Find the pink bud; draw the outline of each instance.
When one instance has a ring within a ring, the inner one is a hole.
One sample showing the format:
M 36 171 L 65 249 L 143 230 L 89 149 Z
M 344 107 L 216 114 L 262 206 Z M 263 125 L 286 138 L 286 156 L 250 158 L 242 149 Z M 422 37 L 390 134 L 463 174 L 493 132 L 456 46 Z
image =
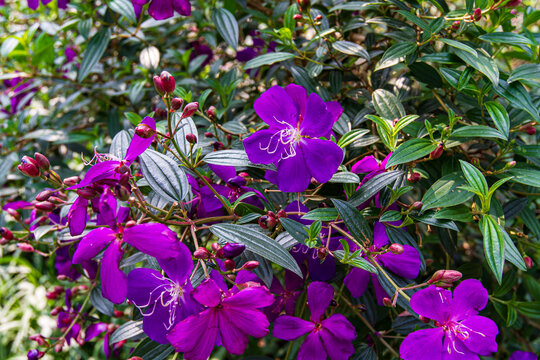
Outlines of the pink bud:
M 482 15 L 482 10 L 480 8 L 476 8 L 474 11 L 473 18 L 475 21 L 479 21 L 481 19 Z
M 236 265 L 234 261 L 235 260 L 230 259 L 226 259 L 224 262 L 225 269 L 229 271 L 230 271 L 234 270 Z
M 41 170 L 48 171 L 50 167 L 50 163 L 47 157 L 40 153 L 36 152 L 34 155 L 35 161 L 37 162 L 38 166 Z
M 439 270 L 434 273 L 432 277 L 427 283 L 430 284 L 434 284 L 440 287 L 451 287 L 453 283 L 461 279 L 462 275 L 459 271 L 451 270 Z
M 517 163 L 515 162 L 517 161 L 511 161 L 506 164 L 506 168 L 511 168 L 515 167 Z
M 214 134 L 210 132 L 206 132 L 205 131 L 204 136 L 208 138 L 213 138 L 214 136 Z
M 310 5 L 310 0 L 297 0 L 297 3 L 300 9 L 302 10 L 307 9 Z
M 76 191 L 78 195 L 84 199 L 90 200 L 94 198 L 98 195 L 98 192 L 95 190 L 91 188 L 83 188 L 81 189 L 77 189 Z
M 186 141 L 191 144 L 195 144 L 197 141 L 197 136 L 195 134 L 189 133 L 185 136 Z
M 49 198 L 53 193 L 53 191 L 49 190 L 43 190 L 43 191 L 39 193 L 36 197 L 36 200 L 42 202 L 40 201 L 45 201 L 49 199 Z
M 210 106 L 207 111 L 207 114 L 210 119 L 213 120 L 216 118 L 216 108 L 214 106 Z
M 45 202 L 39 202 L 33 206 L 38 210 L 40 210 L 45 212 L 49 212 L 53 211 L 56 207 L 54 204 L 48 201 L 43 201 Z
M 431 152 L 430 154 L 430 158 L 432 159 L 436 159 L 440 158 L 444 151 L 443 144 L 439 144 L 436 149 Z
M 22 252 L 34 252 L 34 247 L 32 245 L 25 243 L 18 243 L 17 245 Z
M 185 118 L 189 117 L 194 114 L 197 110 L 199 106 L 198 102 L 191 102 L 193 103 L 188 103 L 185 107 L 182 113 L 181 118 Z
M 19 220 L 21 216 L 16 210 L 12 208 L 8 208 L 6 211 L 7 213 L 15 219 Z
M 418 201 L 414 202 L 411 206 L 411 208 L 415 210 L 419 210 L 423 207 L 423 203 L 421 201 Z
M 211 254 L 206 248 L 200 247 L 193 253 L 194 258 L 202 260 L 209 259 L 211 256 Z
M 153 81 L 155 89 L 160 96 L 163 96 L 165 93 L 162 82 L 159 76 L 158 77 L 157 75 L 153 77 Z
M 161 75 L 160 73 L 160 77 L 161 83 L 163 88 L 166 93 L 173 93 L 175 89 L 175 80 L 173 76 L 168 72 L 166 71 L 162 71 Z
M 1 227 L 0 230 L 0 236 L 4 239 L 9 241 L 13 239 L 14 237 L 11 231 L 5 227 Z
M 249 261 L 245 263 L 242 268 L 246 270 L 252 270 L 256 269 L 259 265 L 259 262 L 257 261 Z
M 457 20 L 455 21 L 454 21 L 452 25 L 452 29 L 455 30 L 459 29 L 461 22 Z
M 40 176 L 40 171 L 37 162 L 33 159 L 27 156 L 25 156 L 21 159 L 21 163 L 22 164 L 18 165 L 18 169 L 25 175 L 31 177 L 36 177 Z
M 302 19 L 302 15 L 300 14 L 294 14 L 293 17 L 294 20 L 300 20 Z
M 384 296 L 383 301 L 384 306 L 389 307 L 394 307 L 393 303 L 391 299 L 387 297 L 385 297 Z
M 420 180 L 421 178 L 421 174 L 417 172 L 412 172 L 408 174 L 407 179 L 410 182 L 414 183 Z
M 419 320 L 424 323 L 426 323 L 426 324 L 430 322 L 430 319 L 425 317 L 421 315 L 419 315 Z
M 171 109 L 175 111 L 180 109 L 183 103 L 183 99 L 176 97 L 171 100 Z
M 522 2 L 522 0 L 512 0 L 508 2 L 507 2 L 505 6 L 506 7 L 515 7 L 519 6 Z
M 277 213 L 278 218 L 286 218 L 287 216 L 286 212 L 282 209 L 280 211 L 279 209 L 278 215 Z
M 404 252 L 404 248 L 403 245 L 395 243 L 393 244 L 391 244 L 388 249 L 392 254 L 399 255 L 403 253 Z
M 72 186 L 78 184 L 81 180 L 79 176 L 74 176 L 72 177 L 71 177 L 64 179 L 64 184 L 67 186 Z
M 528 256 L 524 256 L 523 258 L 526 265 L 527 269 L 531 269 L 533 266 L 533 262 L 532 258 Z
M 140 137 L 144 139 L 148 139 L 156 134 L 156 130 L 153 129 L 153 128 L 146 124 L 142 124 L 137 125 L 135 129 L 135 134 Z

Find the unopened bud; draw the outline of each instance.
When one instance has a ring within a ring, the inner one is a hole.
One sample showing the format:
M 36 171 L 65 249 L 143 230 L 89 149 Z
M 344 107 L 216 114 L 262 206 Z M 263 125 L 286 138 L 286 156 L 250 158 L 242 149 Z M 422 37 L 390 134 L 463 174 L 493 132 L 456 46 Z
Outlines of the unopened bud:
M 324 260 L 326 257 L 328 253 L 328 249 L 323 247 L 324 248 L 319 248 L 317 251 L 317 255 L 320 260 Z
M 179 110 L 182 106 L 183 102 L 183 99 L 176 97 L 171 100 L 171 109 L 175 111 Z
M 316 21 L 320 21 L 322 19 L 322 15 L 318 14 L 320 15 L 318 15 L 313 19 Z
M 214 136 L 214 134 L 210 132 L 205 132 L 204 135 L 206 138 L 213 138 Z
M 297 3 L 300 9 L 303 10 L 307 9 L 310 5 L 310 0 L 297 0 Z
M 411 206 L 411 208 L 415 210 L 419 210 L 423 207 L 423 203 L 421 201 L 418 201 L 414 202 Z
M 214 106 L 210 106 L 207 111 L 207 114 L 210 119 L 213 120 L 216 118 L 216 108 Z
M 27 156 L 25 156 L 21 159 L 21 163 L 22 164 L 18 165 L 18 169 L 25 175 L 31 177 L 36 177 L 40 176 L 40 172 L 38 164 L 35 160 Z
M 533 267 L 533 263 L 532 258 L 528 256 L 524 256 L 523 258 L 526 266 L 528 268 L 526 269 L 531 269 Z
M 537 131 L 535 127 L 533 126 L 528 126 L 525 130 L 527 134 L 532 135 L 534 135 L 536 132 Z
M 410 182 L 414 183 L 420 180 L 421 178 L 421 174 L 417 172 L 410 172 L 407 177 L 407 180 Z
M 67 178 L 63 181 L 66 186 L 72 186 L 78 184 L 81 180 L 79 176 L 74 176 Z
M 517 163 L 515 162 L 517 161 L 511 161 L 507 163 L 505 167 L 508 169 L 511 168 L 515 167 Z
M 192 133 L 187 133 L 189 134 L 186 134 L 185 138 L 188 143 L 193 144 L 197 143 L 197 137 L 196 135 Z
M 127 201 L 129 198 L 131 194 L 131 192 L 128 188 L 118 184 L 119 185 L 116 185 L 114 190 L 115 194 L 116 197 L 121 201 Z
M 95 190 L 91 188 L 84 188 L 80 189 L 77 189 L 76 192 L 78 195 L 84 199 L 90 200 L 91 199 L 95 198 L 98 194 L 99 193 Z
M 430 322 L 430 319 L 425 317 L 421 315 L 419 315 L 419 320 L 424 323 L 426 323 L 426 324 Z
M 140 137 L 144 139 L 148 139 L 156 134 L 156 130 L 153 129 L 153 128 L 146 124 L 142 124 L 137 125 L 135 129 L 135 134 Z
M 268 229 L 267 220 L 268 222 L 269 217 L 265 215 L 263 216 L 261 216 L 258 221 L 260 227 L 264 229 Z
M 279 211 L 277 215 L 278 218 L 286 218 L 287 216 L 286 212 L 282 209 L 280 210 Z
M 29 336 L 29 339 L 32 341 L 36 341 L 39 346 L 43 346 L 46 342 L 45 338 L 40 334 L 35 334 L 37 335 L 33 335 Z
M 480 8 L 476 8 L 474 11 L 473 15 L 470 17 L 475 21 L 479 21 L 482 17 L 482 10 Z
M 12 208 L 8 208 L 7 210 L 6 208 L 6 212 L 15 219 L 18 220 L 19 220 L 21 216 L 20 215 L 16 210 Z
M 34 155 L 35 161 L 37 162 L 39 169 L 43 170 L 44 171 L 48 171 L 50 167 L 50 163 L 47 157 L 40 153 L 36 152 Z
M 14 237 L 11 231 L 5 227 L 1 227 L 0 230 L 0 236 L 4 239 L 9 241 L 13 239 Z
M 232 136 L 231 134 L 227 134 L 226 136 L 226 140 L 228 141 L 229 144 L 232 140 Z
M 143 358 L 136 356 L 132 357 L 127 360 L 143 360 Z
M 225 148 L 224 144 L 218 141 L 217 141 L 212 144 L 215 151 L 220 150 L 225 149 Z
M 384 296 L 383 301 L 384 306 L 389 307 L 394 307 L 393 303 L 391 299 L 387 297 L 385 297 Z
M 436 149 L 431 152 L 429 156 L 430 156 L 431 159 L 436 159 L 440 158 L 444 151 L 443 144 L 439 144 Z
M 137 225 L 137 222 L 133 220 L 129 220 L 125 225 L 126 228 L 129 228 L 134 226 Z
M 293 17 L 294 20 L 300 20 L 302 19 L 302 15 L 300 14 L 294 14 Z
M 34 248 L 32 245 L 25 243 L 18 243 L 17 245 L 19 249 L 23 252 L 34 252 L 35 249 Z
M 163 87 L 162 82 L 159 76 L 158 77 L 157 75 L 153 77 L 153 81 L 156 92 L 161 96 L 165 95 L 165 91 Z
M 59 314 L 60 311 L 63 311 L 63 308 L 61 307 L 57 307 L 52 310 L 51 310 L 50 314 L 51 316 L 55 316 Z
M 173 76 L 168 72 L 166 71 L 162 71 L 160 75 L 160 78 L 163 89 L 166 93 L 173 93 L 175 89 L 175 80 Z
M 240 255 L 245 249 L 246 248 L 244 244 L 236 243 L 228 243 L 223 246 L 223 255 L 227 258 L 234 258 Z
M 119 318 L 124 316 L 124 312 L 119 310 L 116 310 L 116 308 L 113 312 L 114 317 Z
M 181 118 L 186 118 L 191 116 L 196 112 L 199 107 L 199 106 L 198 102 L 191 102 L 193 103 L 188 103 L 184 108 L 182 113 Z
M 193 253 L 194 258 L 201 260 L 205 260 L 210 258 L 211 256 L 211 254 L 206 248 L 200 247 Z
M 505 6 L 506 7 L 515 7 L 519 6 L 522 2 L 522 0 L 512 0 L 508 2 L 507 2 Z
M 35 199 L 38 201 L 45 201 L 49 199 L 49 198 L 53 193 L 53 191 L 49 190 L 44 190 L 38 194 Z
M 64 339 L 61 339 L 54 347 L 54 351 L 57 352 L 61 352 L 64 345 Z
M 212 243 L 211 247 L 212 251 L 217 252 L 220 248 L 221 250 L 221 246 L 217 243 Z
M 247 261 L 242 267 L 242 269 L 248 270 L 252 270 L 256 269 L 259 265 L 259 262 L 257 261 Z
M 162 119 L 166 118 L 167 114 L 167 113 L 164 109 L 160 108 L 157 108 L 155 111 L 155 116 L 160 119 Z
M 42 352 L 36 349 L 31 349 L 33 350 L 28 351 L 27 355 L 27 359 L 30 360 L 37 360 L 43 357 L 44 356 L 44 352 Z
M 403 253 L 404 252 L 404 248 L 403 245 L 395 243 L 393 244 L 391 244 L 388 249 L 392 254 L 399 255 Z
M 452 29 L 455 30 L 459 29 L 459 28 L 461 24 L 461 22 L 457 20 L 455 21 L 454 21 L 452 25 Z
M 236 265 L 234 261 L 235 260 L 230 259 L 226 259 L 224 262 L 225 269 L 229 271 L 231 271 L 235 269 Z
M 39 202 L 34 205 L 34 207 L 38 210 L 44 211 L 45 212 L 49 212 L 53 211 L 56 207 L 54 203 L 47 201 L 43 201 L 45 202 Z
M 434 273 L 432 277 L 427 283 L 430 284 L 434 284 L 440 287 L 451 287 L 453 283 L 461 279 L 462 275 L 459 271 L 451 270 L 439 270 Z

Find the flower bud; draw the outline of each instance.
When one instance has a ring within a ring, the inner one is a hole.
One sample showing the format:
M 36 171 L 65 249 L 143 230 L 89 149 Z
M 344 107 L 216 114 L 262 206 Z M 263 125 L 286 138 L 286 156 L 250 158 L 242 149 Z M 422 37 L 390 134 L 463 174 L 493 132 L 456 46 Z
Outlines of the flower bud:
M 135 134 L 140 137 L 144 139 L 148 139 L 156 134 L 156 130 L 153 129 L 153 128 L 146 124 L 142 124 L 137 125 L 135 129 Z
M 536 132 L 536 128 L 533 126 L 528 126 L 525 130 L 527 134 L 532 135 L 534 135 Z
M 230 259 L 226 259 L 224 262 L 224 266 L 226 270 L 231 271 L 235 269 L 236 265 L 234 261 L 235 260 Z
M 175 89 L 175 80 L 173 76 L 168 72 L 166 71 L 162 71 L 160 75 L 160 78 L 163 89 L 166 93 L 173 93 Z
M 36 341 L 39 346 L 43 346 L 46 342 L 45 338 L 40 334 L 35 334 L 37 335 L 33 335 L 29 336 L 29 340 L 34 341 Z
M 322 20 L 322 15 L 321 14 L 317 15 L 314 19 L 314 21 L 318 21 Z
M 220 248 L 221 250 L 221 246 L 217 243 L 212 243 L 211 247 L 212 251 L 217 252 Z
M 189 134 L 186 134 L 185 138 L 188 143 L 193 144 L 197 143 L 197 137 L 196 135 L 192 133 L 187 133 Z
M 18 243 L 17 245 L 19 249 L 23 252 L 34 252 L 34 247 L 32 245 L 25 243 Z
M 21 216 L 20 215 L 16 210 L 12 208 L 8 208 L 7 210 L 6 208 L 6 212 L 15 219 L 18 220 L 19 220 Z
M 117 184 L 114 189 L 115 196 L 116 196 L 118 200 L 123 201 L 127 201 L 129 198 L 131 194 L 131 192 L 128 188 L 121 185 Z
M 240 176 L 244 178 L 248 178 L 249 176 L 250 175 L 246 172 L 241 172 L 237 174 L 239 175 L 237 176 Z
M 61 307 L 57 307 L 52 310 L 51 309 L 50 315 L 52 316 L 56 316 L 61 311 L 63 311 L 63 308 Z
M 473 15 L 470 17 L 475 21 L 479 21 L 482 17 L 482 10 L 480 8 L 476 8 L 474 11 Z
M 403 253 L 404 252 L 404 248 L 403 245 L 395 243 L 393 244 L 391 244 L 388 249 L 392 254 L 399 255 Z
M 48 201 L 43 201 L 45 202 L 39 202 L 34 205 L 34 207 L 38 210 L 44 211 L 45 212 L 49 212 L 53 211 L 56 207 L 53 203 Z
M 279 211 L 277 215 L 278 218 L 286 218 L 287 216 L 286 212 L 282 209 L 280 210 Z
M 183 99 L 176 97 L 171 100 L 171 109 L 175 111 L 179 110 L 182 106 L 183 102 Z
M 116 308 L 113 312 L 113 316 L 117 318 L 123 317 L 124 316 L 124 312 L 119 310 L 116 310 Z
M 54 351 L 57 352 L 61 352 L 64 345 L 64 339 L 61 339 L 54 347 Z
M 515 162 L 517 161 L 511 161 L 507 163 L 505 167 L 508 169 L 511 168 L 515 167 L 517 163 Z
M 25 175 L 31 177 L 36 177 L 40 176 L 40 172 L 38 163 L 33 159 L 27 156 L 25 156 L 21 159 L 21 163 L 22 164 L 18 165 L 18 169 Z
M 225 145 L 224 147 L 223 143 L 217 141 L 212 144 L 214 149 L 214 150 L 218 151 L 217 150 L 225 149 Z
M 264 229 L 268 229 L 267 222 L 269 218 L 267 215 L 263 215 L 265 216 L 261 216 L 258 221 L 259 226 Z
M 223 246 L 223 255 L 227 258 L 233 258 L 239 256 L 245 249 L 246 248 L 244 244 L 236 243 L 228 243 Z
M 242 267 L 242 269 L 248 270 L 252 270 L 256 269 L 259 265 L 259 262 L 257 261 L 247 261 Z
M 528 256 L 524 256 L 523 258 L 526 266 L 528 268 L 526 269 L 531 269 L 533 267 L 533 263 L 532 258 Z
M 210 119 L 213 120 L 216 118 L 216 108 L 214 106 L 210 106 L 207 111 L 207 114 Z
M 508 2 L 507 2 L 505 6 L 506 7 L 510 8 L 511 7 L 516 7 L 520 5 L 521 5 L 522 1 L 523 0 L 512 0 Z
M 98 192 L 95 190 L 91 188 L 83 188 L 81 189 L 77 189 L 76 192 L 78 195 L 84 199 L 90 200 L 94 198 L 98 195 Z
M 459 29 L 459 28 L 461 24 L 462 23 L 458 20 L 454 21 L 452 25 L 452 29 L 455 30 Z
M 204 135 L 206 138 L 213 138 L 214 136 L 214 134 L 210 132 L 205 132 Z
M 432 277 L 427 283 L 430 284 L 434 284 L 440 287 L 451 287 L 453 283 L 459 280 L 463 276 L 459 271 L 451 270 L 439 270 L 434 273 Z
M 127 360 L 143 360 L 143 358 L 136 356 L 132 357 Z
M 49 190 L 44 190 L 38 194 L 35 199 L 40 202 L 48 200 L 49 198 L 53 193 L 53 191 Z
M 294 14 L 293 17 L 294 20 L 300 20 L 302 19 L 302 15 L 300 14 Z
M 431 159 L 436 159 L 440 158 L 444 151 L 443 144 L 439 144 L 436 149 L 431 152 L 429 156 L 430 156 Z
M 423 207 L 423 203 L 421 201 L 418 201 L 414 202 L 411 206 L 411 208 L 415 210 L 419 210 Z
M 154 46 L 149 46 L 141 51 L 139 58 L 139 60 L 141 64 L 144 68 L 151 69 L 155 69 L 158 67 L 160 60 L 160 53 L 158 49 Z
M 229 179 L 227 183 L 230 185 L 239 187 L 247 185 L 246 184 L 246 179 L 240 176 L 236 176 Z
M 426 324 L 430 322 L 430 319 L 425 317 L 421 315 L 419 315 L 419 320 L 424 323 L 426 323 Z
M 0 230 L 0 236 L 4 239 L 9 241 L 13 239 L 14 237 L 11 231 L 5 227 L 1 227 Z
M 317 255 L 320 260 L 324 260 L 326 257 L 328 253 L 328 249 L 323 247 L 324 248 L 319 248 L 317 251 Z
M 72 186 L 78 184 L 81 180 L 79 176 L 72 176 L 74 177 L 70 177 L 63 180 L 65 181 L 63 181 L 66 186 Z
M 226 140 L 228 141 L 229 144 L 232 140 L 232 136 L 231 134 L 227 134 L 226 136 Z
M 210 258 L 211 256 L 211 254 L 207 249 L 203 247 L 199 247 L 193 254 L 194 258 L 201 260 L 205 260 Z
M 385 297 L 384 296 L 383 301 L 384 306 L 389 307 L 394 307 L 394 306 L 391 299 L 387 297 Z
M 37 360 L 43 357 L 44 356 L 44 352 L 42 352 L 36 349 L 31 349 L 33 350 L 28 351 L 27 355 L 27 359 L 30 360 Z
M 165 119 L 167 115 L 167 113 L 164 109 L 160 108 L 157 108 L 155 111 L 155 115 L 156 117 L 161 119 Z
M 158 77 L 157 75 L 153 77 L 153 81 L 155 89 L 160 96 L 163 96 L 165 93 L 162 82 L 159 76 Z
M 181 118 L 186 118 L 192 116 L 197 110 L 199 106 L 198 102 L 191 102 L 193 103 L 188 103 L 184 108 L 182 113 Z
M 421 174 L 417 172 L 410 172 L 407 176 L 407 180 L 410 182 L 414 183 L 420 180 L 421 178 Z
M 40 153 L 36 152 L 34 155 L 35 161 L 37 162 L 39 169 L 46 171 L 48 171 L 50 167 L 50 163 L 47 157 Z

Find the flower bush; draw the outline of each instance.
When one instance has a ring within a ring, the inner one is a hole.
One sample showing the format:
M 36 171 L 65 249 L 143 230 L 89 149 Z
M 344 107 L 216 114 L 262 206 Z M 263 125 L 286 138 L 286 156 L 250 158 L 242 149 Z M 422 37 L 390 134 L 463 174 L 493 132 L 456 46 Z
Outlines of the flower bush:
M 533 0 L 500 0 L 264 1 L 110 0 L 104 1 L 50 0 L 7 1 L 0 1 L 2 80 L 0 91 L 0 315 L 0 358 L 5 359 L 268 359 L 399 359 L 410 360 L 535 359 L 540 352 L 539 211 L 540 149 L 537 132 L 540 103 L 540 11 Z

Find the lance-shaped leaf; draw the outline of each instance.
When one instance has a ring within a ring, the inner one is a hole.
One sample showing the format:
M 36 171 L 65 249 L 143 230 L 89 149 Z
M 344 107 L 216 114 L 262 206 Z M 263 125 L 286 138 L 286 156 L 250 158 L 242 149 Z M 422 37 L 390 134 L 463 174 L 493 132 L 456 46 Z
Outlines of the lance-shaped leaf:
M 502 230 L 496 220 L 491 215 L 487 214 L 482 217 L 480 224 L 480 229 L 483 236 L 484 252 L 489 266 L 496 278 L 499 284 L 501 283 L 504 262 L 505 246 L 505 239 Z
M 81 82 L 91 72 L 93 68 L 99 61 L 107 48 L 110 38 L 110 30 L 107 28 L 103 28 L 93 36 L 88 43 L 87 47 L 83 55 L 78 75 L 78 81 Z
M 373 236 L 372 232 L 367 222 L 358 209 L 347 202 L 337 199 L 331 199 L 338 212 L 340 216 L 343 220 L 349 231 L 355 238 L 361 241 L 372 240 Z
M 429 154 L 437 148 L 437 144 L 433 143 L 431 140 L 422 138 L 417 138 L 406 141 L 402 144 L 395 150 L 390 158 L 387 163 L 386 167 L 389 168 L 393 166 L 405 163 L 419 159 Z
M 245 167 L 247 166 L 260 168 L 265 169 L 275 170 L 275 165 L 255 164 L 250 162 L 246 153 L 244 150 L 222 150 L 220 151 L 212 152 L 205 156 L 203 160 L 207 163 L 210 164 L 226 166 L 236 166 Z
M 227 43 L 229 45 L 236 50 L 238 46 L 239 29 L 238 24 L 234 16 L 231 12 L 226 9 L 222 8 L 214 8 L 211 14 L 212 21 L 215 25 L 218 32 Z
M 379 174 L 374 177 L 360 187 L 353 196 L 349 199 L 349 203 L 354 206 L 358 206 L 368 200 L 374 196 L 384 188 L 388 185 L 395 183 L 399 178 L 403 176 L 403 172 L 399 170 L 394 170 Z
M 453 173 L 444 176 L 433 184 L 424 195 L 422 199 L 423 206 L 422 211 L 438 207 L 448 207 L 460 204 L 468 200 L 474 195 L 467 191 L 459 188 L 467 182 L 461 174 Z
M 486 180 L 483 174 L 474 166 L 464 161 L 460 160 L 461 167 L 464 175 L 466 179 L 469 184 L 476 192 L 485 197 L 488 193 L 488 185 Z

